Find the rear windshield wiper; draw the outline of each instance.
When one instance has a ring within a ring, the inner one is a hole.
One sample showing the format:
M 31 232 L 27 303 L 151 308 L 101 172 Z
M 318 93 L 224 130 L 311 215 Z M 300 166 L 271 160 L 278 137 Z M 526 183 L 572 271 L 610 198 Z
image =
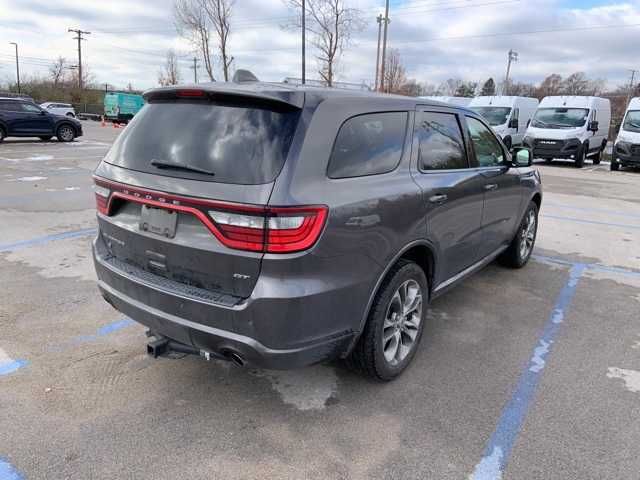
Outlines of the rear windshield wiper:
M 159 160 L 151 160 L 151 165 L 161 169 L 171 169 L 187 171 L 208 175 L 215 176 L 215 173 L 209 170 L 183 164 L 165 161 Z

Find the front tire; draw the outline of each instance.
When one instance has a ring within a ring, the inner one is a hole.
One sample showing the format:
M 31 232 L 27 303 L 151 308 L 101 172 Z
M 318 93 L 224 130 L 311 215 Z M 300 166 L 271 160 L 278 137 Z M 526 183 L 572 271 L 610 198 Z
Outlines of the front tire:
M 538 218 L 538 209 L 537 204 L 531 201 L 526 211 L 516 234 L 508 248 L 499 258 L 500 263 L 511 268 L 521 268 L 526 265 L 529 260 L 534 248 L 537 236 Z
M 585 159 L 586 157 L 587 149 L 588 147 L 583 144 L 578 149 L 575 159 L 575 167 L 578 168 L 583 168 Z
M 60 142 L 71 142 L 75 139 L 76 133 L 74 129 L 71 125 L 67 124 L 62 124 L 64 125 L 59 126 L 56 132 L 56 136 Z
M 0 143 L 3 142 L 4 138 L 6 137 L 6 133 L 4 129 L 1 126 L 0 128 Z
M 612 160 L 610 164 L 610 170 L 613 171 L 619 171 L 620 167 L 620 165 L 617 161 L 613 160 Z
M 422 335 L 428 304 L 428 281 L 422 268 L 415 263 L 407 260 L 400 260 L 390 271 L 376 294 L 364 329 L 356 345 L 346 360 L 348 367 L 370 378 L 381 381 L 390 381 L 402 373 L 408 366 L 414 357 Z

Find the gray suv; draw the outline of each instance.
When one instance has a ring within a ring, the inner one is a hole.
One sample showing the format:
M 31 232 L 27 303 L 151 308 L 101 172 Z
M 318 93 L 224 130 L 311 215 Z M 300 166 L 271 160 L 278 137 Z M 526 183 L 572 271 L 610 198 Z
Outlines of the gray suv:
M 93 249 L 101 293 L 111 305 L 149 329 L 148 353 L 156 356 L 175 351 L 268 368 L 289 369 L 340 357 L 367 376 L 388 381 L 404 371 L 417 351 L 430 301 L 496 258 L 511 267 L 522 267 L 529 260 L 536 237 L 537 218 L 542 198 L 539 173 L 531 168 L 531 153 L 525 148 L 509 152 L 480 116 L 469 110 L 414 98 L 264 83 L 216 84 L 154 89 L 145 94 L 146 105 L 126 128 L 96 170 L 94 176 L 99 228 Z

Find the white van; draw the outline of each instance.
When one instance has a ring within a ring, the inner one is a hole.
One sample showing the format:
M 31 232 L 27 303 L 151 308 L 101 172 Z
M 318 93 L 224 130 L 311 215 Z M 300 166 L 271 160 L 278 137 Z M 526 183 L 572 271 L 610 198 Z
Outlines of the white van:
M 622 166 L 640 166 L 640 96 L 632 99 L 627 108 L 619 133 L 615 142 L 611 164 L 611 170 L 617 171 Z
M 525 136 L 524 143 L 532 149 L 534 158 L 542 158 L 548 161 L 555 159 L 574 159 L 576 167 L 581 168 L 586 158 L 590 157 L 594 164 L 599 164 L 608 140 L 611 116 L 611 109 L 609 100 L 604 98 L 581 96 L 553 96 L 544 98 L 540 104 L 537 111 Z
M 510 149 L 512 146 L 521 144 L 523 140 L 529 124 L 535 113 L 539 103 L 537 99 L 533 98 L 514 96 L 481 96 L 473 99 L 468 107 L 485 118 L 496 134 L 502 138 L 506 146 Z
M 444 96 L 421 96 L 420 99 L 430 100 L 437 101 L 450 104 L 456 106 L 467 107 L 473 99 L 468 97 Z

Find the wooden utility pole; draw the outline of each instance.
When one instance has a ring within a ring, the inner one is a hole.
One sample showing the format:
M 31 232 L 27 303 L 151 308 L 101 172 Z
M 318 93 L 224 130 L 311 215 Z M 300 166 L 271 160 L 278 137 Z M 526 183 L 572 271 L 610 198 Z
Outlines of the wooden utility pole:
M 77 34 L 77 36 L 73 38 L 78 41 L 78 85 L 79 89 L 83 89 L 82 61 L 81 43 L 83 39 L 84 41 L 83 35 L 91 34 L 92 33 L 87 31 L 83 31 L 80 29 L 73 29 L 69 28 L 67 32 L 72 32 Z

